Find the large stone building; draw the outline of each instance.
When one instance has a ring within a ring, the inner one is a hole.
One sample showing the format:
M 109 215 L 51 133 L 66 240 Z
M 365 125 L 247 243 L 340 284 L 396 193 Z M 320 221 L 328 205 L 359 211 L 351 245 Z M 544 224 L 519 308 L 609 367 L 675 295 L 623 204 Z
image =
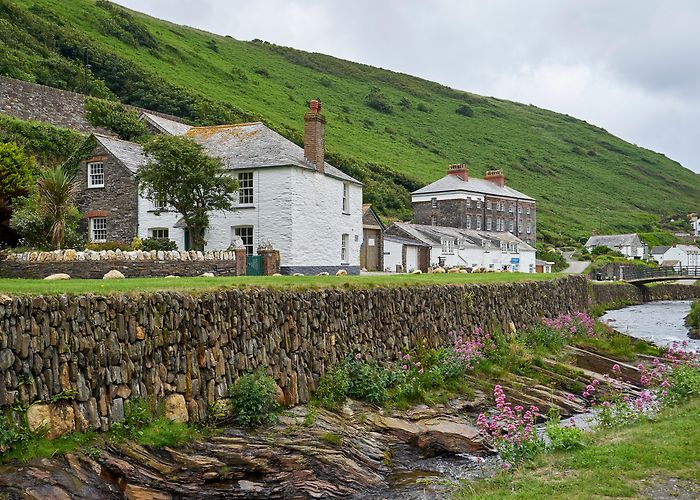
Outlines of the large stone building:
M 259 246 L 269 243 L 280 252 L 282 272 L 312 274 L 335 271 L 343 268 L 353 275 L 360 271 L 360 249 L 363 239 L 362 184 L 326 162 L 324 158 L 324 133 L 325 119 L 320 112 L 320 101 L 311 101 L 311 111 L 305 114 L 304 148 L 297 146 L 261 123 L 251 123 L 205 127 L 192 127 L 147 113 L 142 116 L 154 132 L 192 137 L 211 156 L 220 158 L 229 172 L 238 179 L 240 185 L 236 210 L 232 212 L 215 212 L 210 215 L 210 224 L 204 236 L 207 250 L 223 250 L 240 239 L 251 256 Z M 89 242 L 117 241 L 130 243 L 134 236 L 170 239 L 181 249 L 189 249 L 190 239 L 180 214 L 138 194 L 136 173 L 147 160 L 141 145 L 95 134 L 97 145 L 89 158 L 79 165 L 78 207 L 86 216 L 85 224 Z
M 534 246 L 536 241 L 536 203 L 534 199 L 505 185 L 505 176 L 501 170 L 488 171 L 483 179 L 469 177 L 469 170 L 466 164 L 450 165 L 446 176 L 412 193 L 413 221 L 415 224 L 451 227 L 479 231 L 507 232 Z

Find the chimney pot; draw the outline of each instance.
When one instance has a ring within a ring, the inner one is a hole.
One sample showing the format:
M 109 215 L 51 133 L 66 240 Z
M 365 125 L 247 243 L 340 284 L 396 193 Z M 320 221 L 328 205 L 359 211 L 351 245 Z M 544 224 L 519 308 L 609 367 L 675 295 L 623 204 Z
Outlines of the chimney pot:
M 448 175 L 453 175 L 459 178 L 463 181 L 468 181 L 469 174 L 469 170 L 467 164 L 453 164 L 448 167 Z
M 490 170 L 485 173 L 484 180 L 492 182 L 496 184 L 500 187 L 505 187 L 505 177 L 501 169 L 494 170 Z
M 320 113 L 321 107 L 321 103 L 320 99 L 314 99 L 309 101 L 310 112 L 307 112 L 304 116 L 305 127 L 304 128 L 304 152 L 305 158 L 316 166 L 316 170 L 321 173 L 325 173 L 325 161 L 324 157 L 325 139 L 325 117 Z

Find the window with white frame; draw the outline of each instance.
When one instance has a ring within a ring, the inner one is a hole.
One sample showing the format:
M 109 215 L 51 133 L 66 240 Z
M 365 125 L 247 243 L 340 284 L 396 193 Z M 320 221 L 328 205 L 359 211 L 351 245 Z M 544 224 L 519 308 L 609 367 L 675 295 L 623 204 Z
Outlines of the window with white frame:
M 431 215 L 431 225 L 433 226 L 437 226 L 437 216 L 433 215 L 432 217 Z
M 522 214 L 522 207 L 520 206 L 518 206 L 518 214 Z
M 531 224 L 529 223 L 528 222 L 527 227 L 526 231 L 528 235 L 529 234 L 531 233 Z
M 348 259 L 349 253 L 349 234 L 342 234 L 341 241 L 341 262 L 344 263 L 348 263 L 349 261 L 349 257 Z
M 233 228 L 233 236 L 240 237 L 246 250 L 246 255 L 253 255 L 253 226 L 238 226 Z
M 244 205 L 253 204 L 254 200 L 253 172 L 241 172 L 237 174 L 239 185 L 239 204 Z
M 487 216 L 486 219 L 486 229 L 487 231 L 491 231 L 492 227 L 492 220 L 490 216 Z
M 481 240 L 482 246 L 482 247 L 487 249 L 491 247 L 491 242 L 488 240 Z
M 505 242 L 500 242 L 500 248 L 502 252 L 503 252 L 507 251 L 508 247 L 508 244 Z
M 528 206 L 526 209 L 526 214 L 529 215 L 531 214 L 531 208 Z
M 466 219 L 466 229 L 471 229 L 472 227 L 472 218 L 471 216 L 467 216 Z
M 350 210 L 349 205 L 349 200 L 350 192 L 349 190 L 350 188 L 348 183 L 344 183 L 343 186 L 343 192 L 342 209 L 344 213 L 349 213 Z
M 476 216 L 476 228 L 477 230 L 481 230 L 481 225 L 482 227 L 481 221 L 481 217 Z
M 487 200 L 486 203 L 486 208 L 487 210 L 491 210 L 492 208 L 492 204 L 491 200 Z
M 161 195 L 157 195 L 153 200 L 153 206 L 155 210 L 161 210 L 165 209 L 167 205 L 166 198 L 165 196 Z
M 95 217 L 90 219 L 90 241 L 97 243 L 102 243 L 107 241 L 107 219 L 104 217 Z
M 512 203 L 511 202 L 509 209 L 509 213 L 514 213 L 515 207 L 516 206 Z
M 482 202 L 479 198 L 477 201 L 477 208 L 481 209 L 480 208 L 482 207 Z
M 101 188 L 105 186 L 104 171 L 104 164 L 101 162 L 93 162 L 87 164 L 88 184 L 88 188 Z
M 471 197 L 467 197 L 466 204 L 467 208 L 471 208 L 471 201 L 472 203 Z
M 513 233 L 514 231 L 514 222 L 511 220 L 509 223 L 509 232 Z
M 432 197 L 431 200 L 431 207 L 434 208 L 438 208 L 438 201 L 436 197 Z
M 169 239 L 169 229 L 167 228 L 150 228 L 149 231 L 150 237 L 154 239 L 167 240 Z
M 450 255 L 454 253 L 454 240 L 451 238 L 442 238 L 442 253 L 444 254 L 448 254 Z

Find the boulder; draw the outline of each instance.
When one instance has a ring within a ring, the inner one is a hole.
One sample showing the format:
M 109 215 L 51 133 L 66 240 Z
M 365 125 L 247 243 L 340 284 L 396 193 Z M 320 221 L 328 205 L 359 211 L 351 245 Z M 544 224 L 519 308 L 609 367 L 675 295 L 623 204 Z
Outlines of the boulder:
M 215 274 L 211 272 L 205 272 L 198 276 L 202 277 L 206 277 L 208 278 L 215 277 Z
M 71 279 L 70 275 L 63 273 L 57 273 L 48 276 L 43 279 L 48 280 L 67 280 Z
M 103 279 L 123 279 L 126 277 L 120 271 L 112 269 L 103 276 Z
M 336 276 L 347 276 L 347 270 L 343 269 L 341 269 L 336 272 Z
M 15 356 L 11 349 L 7 348 L 9 349 L 4 349 L 0 351 L 0 372 L 8 370 L 14 363 L 15 359 Z
M 319 276 L 329 276 L 329 273 L 327 272 L 320 272 L 316 275 Z
M 72 405 L 65 404 L 54 404 L 34 403 L 27 410 L 27 422 L 30 431 L 35 433 L 45 431 L 47 439 L 52 440 L 75 430 L 75 417 Z
M 164 400 L 164 417 L 169 420 L 181 423 L 185 423 L 189 421 L 189 416 L 187 410 L 186 400 L 182 394 L 169 394 Z

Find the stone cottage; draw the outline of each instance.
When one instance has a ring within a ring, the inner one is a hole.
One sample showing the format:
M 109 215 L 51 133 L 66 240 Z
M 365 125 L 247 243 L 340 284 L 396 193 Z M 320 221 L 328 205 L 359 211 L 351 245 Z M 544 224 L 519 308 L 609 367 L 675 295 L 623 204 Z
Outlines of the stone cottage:
M 457 164 L 449 166 L 446 176 L 412 193 L 413 222 L 417 224 L 460 228 L 469 230 L 510 233 L 531 245 L 536 244 L 536 203 L 535 199 L 505 185 L 505 176 L 501 170 L 492 170 L 487 172 L 483 179 L 469 177 L 469 167 L 465 164 Z
M 141 117 L 154 132 L 191 137 L 210 155 L 221 159 L 226 167 L 239 181 L 238 203 L 234 212 L 215 212 L 210 215 L 210 226 L 205 234 L 206 250 L 226 250 L 234 241 L 241 241 L 250 256 L 262 245 L 270 244 L 281 253 L 281 272 L 312 274 L 346 269 L 352 275 L 360 271 L 360 249 L 363 237 L 362 208 L 362 184 L 324 161 L 325 118 L 319 101 L 311 101 L 311 110 L 305 114 L 304 148 L 299 147 L 261 123 L 250 123 L 204 127 L 193 127 L 146 112 Z M 120 241 L 131 242 L 134 236 L 170 239 L 176 242 L 179 249 L 189 250 L 190 238 L 179 214 L 139 195 L 136 177 L 139 168 L 147 162 L 141 145 L 95 134 L 97 144 L 90 157 L 80 163 L 78 177 L 78 207 L 85 215 L 85 228 L 90 242 Z

